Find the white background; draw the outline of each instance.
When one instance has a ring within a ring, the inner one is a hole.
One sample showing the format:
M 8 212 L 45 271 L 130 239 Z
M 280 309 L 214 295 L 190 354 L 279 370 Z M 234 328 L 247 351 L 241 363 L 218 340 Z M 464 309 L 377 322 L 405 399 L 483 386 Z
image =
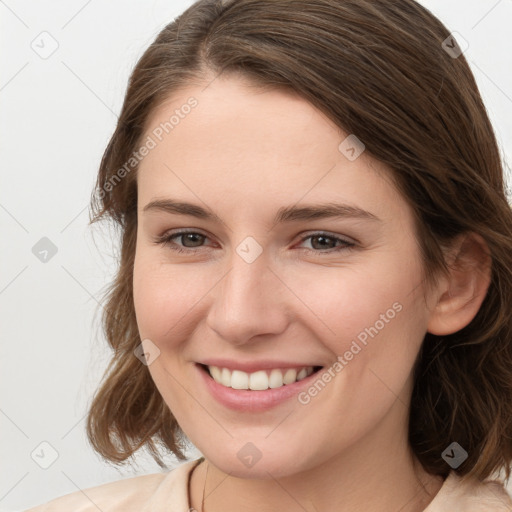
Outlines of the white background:
M 0 446 L 0 511 L 22 510 L 60 495 L 137 474 L 160 471 L 148 456 L 138 457 L 139 467 L 117 470 L 106 465 L 86 442 L 83 423 L 86 407 L 110 356 L 99 327 L 101 294 L 113 276 L 116 251 L 115 240 L 105 227 L 88 227 L 88 203 L 102 153 L 114 129 L 130 73 L 140 55 L 166 24 L 192 3 L 186 0 L 134 1 L 62 0 L 50 2 L 0 0 L 1 71 L 0 76 L 0 140 L 1 156 L 0 218 L 1 226 L 0 320 L 2 339 L 0 354 L 1 367 Z M 425 0 L 420 3 L 431 9 L 452 31 L 458 31 L 469 44 L 466 55 L 475 74 L 504 154 L 512 155 L 512 46 L 510 39 L 512 0 Z M 30 456 L 43 440 L 53 445 L 59 457 L 48 469 L 41 469 Z M 45 30 L 58 42 L 58 49 L 48 59 L 42 59 L 30 45 Z M 40 238 L 48 236 L 58 251 L 47 263 L 42 263 L 31 251 Z M 190 456 L 198 456 L 192 446 Z M 170 466 L 177 461 L 168 456 Z

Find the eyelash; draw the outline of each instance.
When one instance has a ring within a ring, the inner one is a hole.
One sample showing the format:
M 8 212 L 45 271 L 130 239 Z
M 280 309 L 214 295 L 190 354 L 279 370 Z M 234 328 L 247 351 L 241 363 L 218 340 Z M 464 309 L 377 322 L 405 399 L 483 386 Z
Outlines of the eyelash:
M 197 250 L 201 250 L 204 246 L 202 246 L 195 248 L 184 248 L 181 246 L 175 244 L 172 240 L 186 234 L 196 234 L 208 239 L 207 236 L 195 231 L 179 231 L 172 233 L 168 233 L 155 237 L 154 243 L 167 247 L 178 253 L 193 253 Z M 300 239 L 300 243 L 302 243 L 306 240 L 316 237 L 324 237 L 335 241 L 336 243 L 340 242 L 344 245 L 338 248 L 334 247 L 327 250 L 320 250 L 305 248 L 301 248 L 310 252 L 314 252 L 318 254 L 330 254 L 353 249 L 356 244 L 342 238 L 323 232 L 314 232 Z

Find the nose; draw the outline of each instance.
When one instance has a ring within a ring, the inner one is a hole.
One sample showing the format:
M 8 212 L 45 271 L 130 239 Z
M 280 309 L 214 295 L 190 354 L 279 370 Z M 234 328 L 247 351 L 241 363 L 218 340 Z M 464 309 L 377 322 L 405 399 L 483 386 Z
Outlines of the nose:
M 228 271 L 218 284 L 212 291 L 212 301 L 207 317 L 207 325 L 218 334 L 220 338 L 234 345 L 244 345 L 260 335 L 276 335 L 285 331 L 289 321 L 289 310 L 287 306 L 286 288 L 280 280 L 274 270 L 270 268 L 267 258 L 262 254 L 253 263 L 248 263 L 235 252 L 233 253 Z

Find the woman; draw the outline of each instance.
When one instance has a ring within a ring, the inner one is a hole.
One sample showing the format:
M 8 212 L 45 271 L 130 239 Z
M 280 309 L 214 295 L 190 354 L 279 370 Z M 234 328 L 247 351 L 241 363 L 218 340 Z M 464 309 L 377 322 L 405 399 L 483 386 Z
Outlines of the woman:
M 166 473 L 142 476 L 76 492 L 30 510 L 39 512 L 67 510 L 328 511 L 361 510 L 370 511 L 512 510 L 512 503 L 497 474 L 504 469 L 508 480 L 511 460 L 512 213 L 506 198 L 501 160 L 495 137 L 473 77 L 457 41 L 433 15 L 412 0 L 374 2 L 363 0 L 200 0 L 164 29 L 138 62 L 131 78 L 118 125 L 104 154 L 92 203 L 95 221 L 110 217 L 121 227 L 122 253 L 119 271 L 105 307 L 104 328 L 115 356 L 90 408 L 87 430 L 92 445 L 106 460 L 122 464 L 144 445 L 162 467 L 161 447 L 181 459 L 187 438 L 205 455 Z

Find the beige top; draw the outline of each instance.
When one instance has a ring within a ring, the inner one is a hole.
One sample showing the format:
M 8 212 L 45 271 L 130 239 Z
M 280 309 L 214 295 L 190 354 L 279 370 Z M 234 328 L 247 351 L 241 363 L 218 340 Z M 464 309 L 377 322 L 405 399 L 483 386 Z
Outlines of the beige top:
M 65 495 L 30 509 L 24 512 L 96 512 L 100 511 L 105 512 L 189 512 L 188 484 L 191 471 L 203 459 L 199 458 L 182 464 L 169 472 L 133 477 L 113 482 Z M 461 485 L 457 473 L 451 472 L 438 493 L 424 512 L 512 512 L 512 500 L 500 481 L 487 480 L 483 482 L 474 481 Z

